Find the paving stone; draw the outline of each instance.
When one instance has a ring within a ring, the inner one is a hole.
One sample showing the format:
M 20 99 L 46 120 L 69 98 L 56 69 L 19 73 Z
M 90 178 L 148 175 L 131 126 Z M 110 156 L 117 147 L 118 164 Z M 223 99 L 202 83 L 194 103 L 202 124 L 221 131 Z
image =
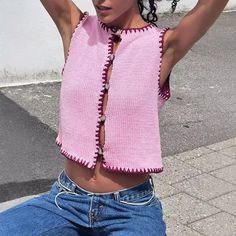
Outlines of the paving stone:
M 175 183 L 189 178 L 193 176 L 194 176 L 198 175 L 202 173 L 202 171 L 180 160 L 173 156 L 169 156 L 169 157 L 164 159 L 164 170 L 163 172 L 159 174 L 159 179 L 169 184 Z
M 229 157 L 219 153 L 215 152 L 198 157 L 199 158 L 194 158 L 190 160 L 187 160 L 186 163 L 193 166 L 194 167 L 200 169 L 205 172 L 209 172 L 223 167 L 226 166 L 236 163 L 235 159 Z
M 207 236 L 235 236 L 236 234 L 236 217 L 224 212 L 222 212 L 212 216 L 193 223 L 189 225 L 188 226 Z
M 155 188 L 155 192 L 157 196 L 161 199 L 175 194 L 181 191 L 179 191 L 179 190 L 166 183 L 165 182 L 158 179 L 159 177 L 159 175 L 152 175 L 153 177 L 154 184 Z
M 178 193 L 178 194 L 162 199 L 162 204 L 164 213 L 166 217 L 172 217 L 180 223 L 185 224 L 190 223 L 192 222 L 219 212 L 221 210 L 214 207 L 200 200 L 190 196 L 185 193 Z
M 230 148 L 223 149 L 219 151 L 220 153 L 224 154 L 233 158 L 236 158 L 236 146 L 232 146 L 234 147 L 228 147 Z
M 178 154 L 175 155 L 175 157 L 183 161 L 184 161 L 194 158 L 199 157 L 205 154 L 207 154 L 215 151 L 212 150 L 204 147 L 199 147 L 199 148 L 189 151 Z
M 236 165 L 232 165 L 227 167 L 211 172 L 210 174 L 227 181 L 236 185 Z
M 200 236 L 203 235 L 194 230 L 178 222 L 174 219 L 169 217 L 164 218 L 167 227 L 166 231 L 167 235 L 174 236 Z
M 236 186 L 219 179 L 208 174 L 204 174 L 197 176 L 184 181 L 179 183 L 173 184 L 174 187 L 191 195 L 206 201 L 207 200 L 214 198 L 225 193 L 227 193 L 236 189 Z
M 232 192 L 227 194 L 219 197 L 215 199 L 209 201 L 209 203 L 223 210 L 236 216 L 236 191 L 234 191 Z M 235 232 L 236 234 L 236 231 Z
M 235 146 L 236 146 L 236 137 L 222 142 L 221 142 L 206 146 L 206 148 L 208 148 L 216 151 L 230 147 Z

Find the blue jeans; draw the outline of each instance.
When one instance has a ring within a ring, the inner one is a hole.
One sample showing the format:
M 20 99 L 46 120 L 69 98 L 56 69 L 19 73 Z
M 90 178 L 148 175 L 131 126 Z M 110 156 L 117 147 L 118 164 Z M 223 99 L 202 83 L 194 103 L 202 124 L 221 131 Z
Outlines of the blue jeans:
M 133 187 L 120 190 L 116 192 L 102 193 L 95 193 L 87 191 L 75 184 L 68 176 L 64 170 L 58 175 L 58 180 L 54 182 L 49 192 L 33 198 L 24 202 L 1 213 L 0 214 L 0 236 L 37 236 L 41 235 L 46 236 L 87 236 L 91 235 L 102 236 L 166 236 L 166 225 L 163 219 L 162 205 L 159 199 L 155 194 L 152 176 L 143 183 Z

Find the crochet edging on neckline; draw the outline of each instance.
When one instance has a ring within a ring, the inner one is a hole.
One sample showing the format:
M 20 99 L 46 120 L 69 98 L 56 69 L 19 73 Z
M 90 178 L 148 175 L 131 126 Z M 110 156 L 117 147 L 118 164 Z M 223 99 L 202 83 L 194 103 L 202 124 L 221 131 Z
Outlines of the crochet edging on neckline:
M 114 27 L 108 26 L 106 23 L 102 22 L 99 18 L 98 21 L 102 29 L 106 30 L 108 32 L 110 30 L 112 32 L 116 31 L 120 29 L 121 30 L 127 34 L 128 32 L 130 33 L 143 32 L 148 30 L 149 29 L 156 27 L 153 23 L 149 23 L 146 25 L 142 27 L 138 28 L 124 28 Z

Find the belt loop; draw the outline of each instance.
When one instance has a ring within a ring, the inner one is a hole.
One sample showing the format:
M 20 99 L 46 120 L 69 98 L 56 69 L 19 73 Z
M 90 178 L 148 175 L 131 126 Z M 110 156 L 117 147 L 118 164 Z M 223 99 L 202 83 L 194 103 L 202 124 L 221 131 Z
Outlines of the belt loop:
M 60 179 L 63 172 L 63 170 L 59 173 L 58 178 L 58 182 L 60 182 Z
M 149 180 L 155 194 L 155 188 L 153 178 L 150 174 L 149 176 Z
M 119 192 L 114 192 L 114 198 L 116 201 L 120 201 L 120 196 Z
M 76 186 L 73 182 L 72 184 L 71 191 L 74 192 L 75 192 Z

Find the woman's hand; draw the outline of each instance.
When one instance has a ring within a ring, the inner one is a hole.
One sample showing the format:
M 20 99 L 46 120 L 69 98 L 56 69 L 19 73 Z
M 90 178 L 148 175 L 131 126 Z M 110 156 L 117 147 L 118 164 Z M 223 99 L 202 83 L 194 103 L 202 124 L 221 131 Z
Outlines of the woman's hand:
M 171 58 L 172 68 L 188 51 L 207 31 L 211 27 L 225 7 L 229 0 L 199 0 L 195 7 L 185 15 L 178 25 L 174 28 L 169 30 L 166 34 L 165 52 L 168 56 L 168 58 Z

